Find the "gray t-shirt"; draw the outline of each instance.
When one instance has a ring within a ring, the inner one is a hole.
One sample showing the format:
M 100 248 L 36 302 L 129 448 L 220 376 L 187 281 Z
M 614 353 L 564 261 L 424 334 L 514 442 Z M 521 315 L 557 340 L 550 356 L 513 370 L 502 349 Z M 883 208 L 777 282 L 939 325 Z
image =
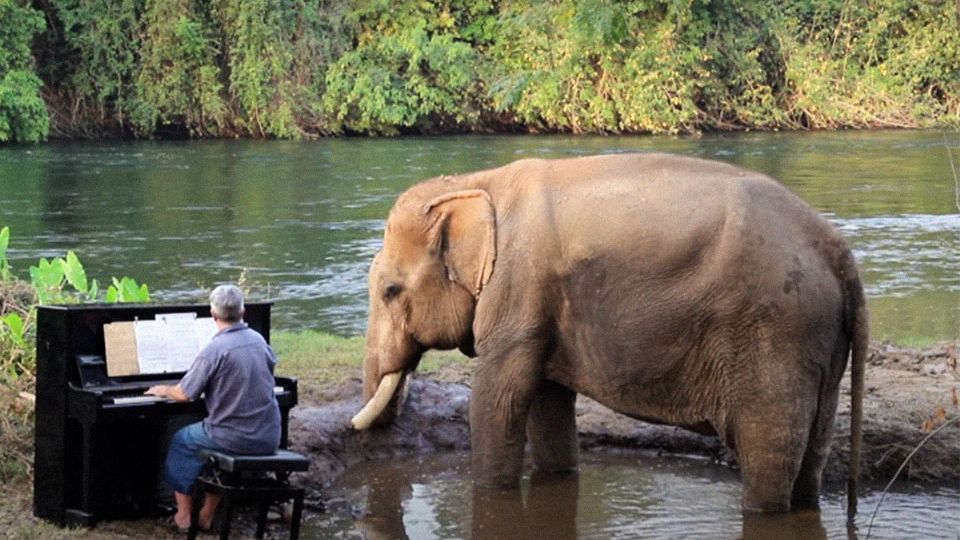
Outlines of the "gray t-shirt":
M 277 360 L 273 351 L 260 334 L 241 322 L 221 330 L 199 354 L 179 384 L 186 395 L 195 401 L 204 393 L 208 414 L 202 423 L 208 436 L 229 451 L 248 454 L 270 454 L 279 447 L 281 432 L 280 412 L 274 393 L 275 380 L 273 374 Z

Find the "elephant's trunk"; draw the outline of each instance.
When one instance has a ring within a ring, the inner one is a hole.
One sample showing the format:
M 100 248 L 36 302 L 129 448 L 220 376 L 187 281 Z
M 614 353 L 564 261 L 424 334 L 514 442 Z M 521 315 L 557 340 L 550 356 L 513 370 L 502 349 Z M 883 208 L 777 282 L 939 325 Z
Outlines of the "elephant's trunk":
M 415 341 L 393 322 L 388 313 L 383 312 L 376 303 L 372 302 L 365 347 L 365 356 L 363 366 L 363 393 L 366 404 L 351 422 L 355 429 L 364 430 L 374 425 L 388 425 L 395 419 L 403 403 L 407 386 L 404 382 L 408 374 L 416 368 L 422 350 Z
M 370 427 L 377 418 L 382 414 L 393 397 L 403 377 L 403 372 L 393 372 L 382 377 L 379 385 L 376 391 L 372 397 L 361 410 L 352 418 L 351 423 L 355 430 L 364 430 Z

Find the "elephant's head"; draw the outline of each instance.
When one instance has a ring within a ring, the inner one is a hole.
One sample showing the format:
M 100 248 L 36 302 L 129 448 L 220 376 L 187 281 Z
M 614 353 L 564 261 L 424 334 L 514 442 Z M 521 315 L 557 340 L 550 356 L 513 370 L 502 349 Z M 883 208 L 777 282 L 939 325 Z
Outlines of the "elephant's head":
M 491 277 L 496 255 L 496 218 L 491 198 L 487 192 L 479 189 L 451 190 L 450 182 L 438 181 L 418 185 L 400 197 L 388 218 L 383 247 L 372 263 L 369 276 L 369 315 L 363 372 L 365 406 L 351 421 L 357 430 L 365 429 L 374 423 L 383 424 L 391 422 L 398 412 L 406 376 L 415 369 L 423 352 L 428 349 L 450 349 L 458 347 L 466 354 L 473 356 L 473 322 L 475 306 L 480 293 Z

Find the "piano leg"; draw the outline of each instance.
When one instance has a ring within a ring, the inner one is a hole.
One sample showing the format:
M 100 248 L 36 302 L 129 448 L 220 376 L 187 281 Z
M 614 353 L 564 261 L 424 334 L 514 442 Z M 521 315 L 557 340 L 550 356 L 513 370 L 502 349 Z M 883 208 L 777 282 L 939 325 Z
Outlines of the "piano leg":
M 92 452 L 94 439 L 91 425 L 82 424 L 82 449 L 82 465 L 80 491 L 80 508 L 66 508 L 64 518 L 66 526 L 73 526 L 92 527 L 96 525 L 96 517 L 92 510 L 93 489 L 91 480 L 93 467 L 94 452 Z

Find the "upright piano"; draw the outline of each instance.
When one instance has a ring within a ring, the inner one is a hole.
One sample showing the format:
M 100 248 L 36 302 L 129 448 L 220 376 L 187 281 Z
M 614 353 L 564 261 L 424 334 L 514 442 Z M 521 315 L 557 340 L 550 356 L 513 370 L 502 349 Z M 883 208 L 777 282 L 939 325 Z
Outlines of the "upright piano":
M 59 525 L 93 526 L 100 519 L 136 518 L 155 514 L 167 493 L 160 479 L 160 470 L 170 439 L 178 428 L 201 419 L 207 414 L 203 400 L 181 403 L 142 395 L 145 390 L 155 384 L 176 384 L 185 373 L 138 374 L 121 377 L 108 376 L 105 355 L 104 324 L 116 322 L 154 319 L 159 313 L 195 313 L 197 317 L 210 317 L 208 305 L 104 304 L 38 306 L 34 486 L 34 514 Z M 294 378 L 276 377 L 275 393 L 280 407 L 282 422 L 281 446 L 287 445 L 289 411 L 297 402 L 297 382 Z M 270 342 L 270 303 L 247 303 L 244 321 Z

